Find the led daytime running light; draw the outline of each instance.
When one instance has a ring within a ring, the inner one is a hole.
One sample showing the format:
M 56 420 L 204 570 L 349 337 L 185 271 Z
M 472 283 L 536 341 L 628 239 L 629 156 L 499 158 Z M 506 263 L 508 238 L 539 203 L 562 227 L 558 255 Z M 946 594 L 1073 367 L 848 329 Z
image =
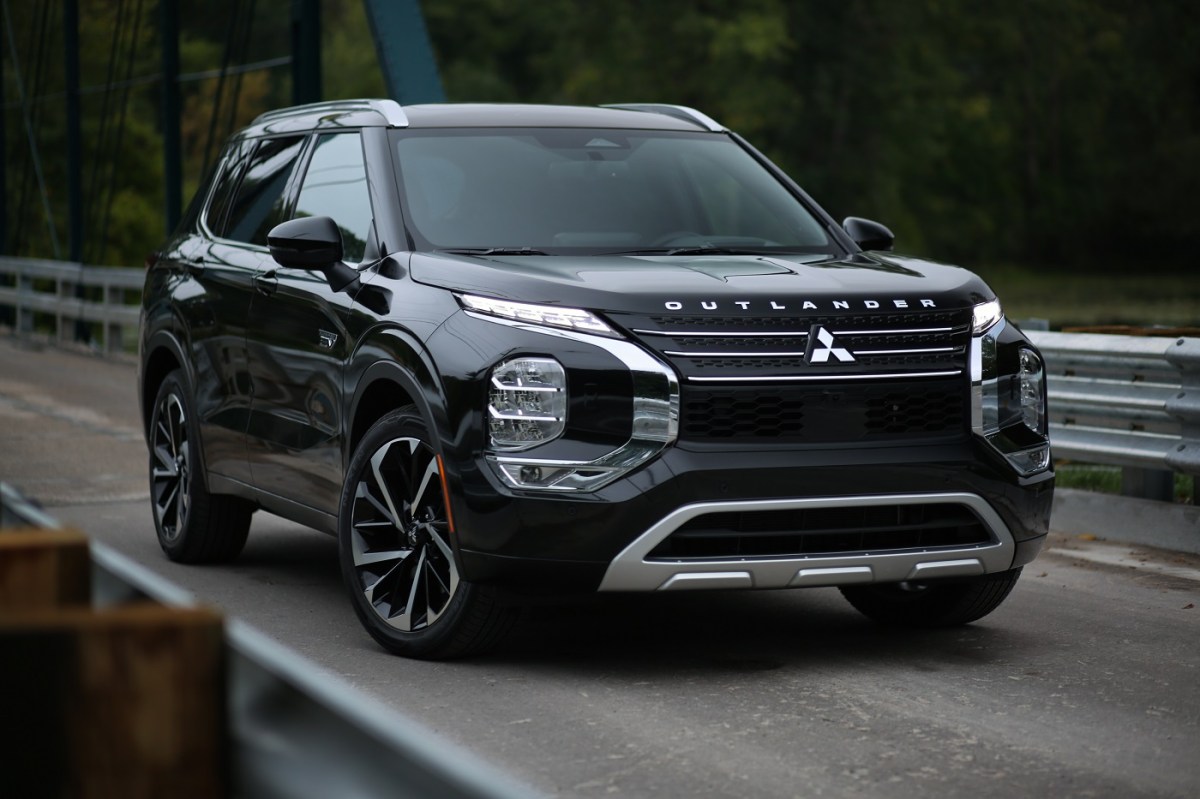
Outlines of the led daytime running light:
M 604 322 L 589 311 L 580 309 L 537 305 L 483 297 L 472 295 L 462 294 L 457 296 L 463 306 L 469 310 L 516 321 L 527 322 L 532 324 L 573 330 L 617 338 L 616 332 Z
M 973 326 L 972 333 L 977 336 L 989 329 L 1002 318 L 1003 312 L 998 299 L 974 306 L 973 313 Z

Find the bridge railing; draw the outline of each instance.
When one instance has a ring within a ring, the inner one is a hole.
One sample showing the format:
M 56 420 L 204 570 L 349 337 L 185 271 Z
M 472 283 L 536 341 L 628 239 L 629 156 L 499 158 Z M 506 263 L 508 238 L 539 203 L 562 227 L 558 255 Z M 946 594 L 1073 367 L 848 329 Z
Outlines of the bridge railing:
M 99 326 L 99 346 L 106 354 L 123 352 L 126 342 L 135 338 L 139 315 L 137 300 L 144 283 L 145 270 L 136 268 L 94 267 L 73 263 L 27 258 L 0 257 L 0 309 L 9 309 L 14 329 L 22 336 L 38 332 L 39 322 L 44 320 L 52 326 L 51 335 L 60 344 L 76 339 L 76 323 Z
M 1171 498 L 1172 471 L 1200 476 L 1200 338 L 1170 338 L 1028 331 L 1046 357 L 1051 421 L 1050 430 L 1055 456 L 1083 462 L 1121 466 L 1125 471 L 1127 492 L 1163 499 Z M 37 314 L 53 321 L 54 335 L 60 343 L 74 338 L 73 321 L 100 325 L 102 350 L 117 353 L 136 333 L 139 311 L 137 299 L 145 277 L 143 269 L 98 267 L 28 258 L 0 257 L 0 312 L 10 308 L 18 335 L 33 334 Z M 78 286 L 100 299 L 77 298 Z
M 199 731 L 179 731 L 180 718 L 159 729 L 158 708 L 147 709 L 148 696 L 180 710 L 163 691 L 182 684 L 193 691 L 212 687 L 205 681 L 179 678 L 201 672 L 205 647 L 172 645 L 172 614 L 194 608 L 193 598 L 181 589 L 110 548 L 67 530 L 6 483 L 0 486 L 0 650 L 20 661 L 46 652 L 17 651 L 33 627 L 49 638 L 64 629 L 85 631 L 70 639 L 76 646 L 109 651 L 107 662 L 117 663 L 131 651 L 151 653 L 157 679 L 128 685 L 129 675 L 120 669 L 87 675 L 87 693 L 63 679 L 63 691 L 81 704 L 101 704 L 109 715 L 86 715 L 90 719 L 103 718 L 124 732 L 120 717 L 127 706 L 154 718 L 137 717 L 138 736 L 63 735 L 55 724 L 35 724 L 8 711 L 18 704 L 12 693 L 30 690 L 28 685 L 10 688 L 0 704 L 0 739 L 43 748 L 43 757 L 5 765 L 5 786 L 15 795 L 45 795 L 49 778 L 38 766 L 45 762 L 73 762 L 95 771 L 97 794 L 118 795 L 122 787 L 147 785 L 138 781 L 160 775 L 163 760 L 183 748 L 197 761 L 224 749 L 198 741 Z M 240 621 L 223 621 L 221 695 L 211 700 L 223 705 L 228 759 L 216 765 L 228 796 L 273 799 L 325 799 L 329 797 L 440 797 L 468 799 L 523 799 L 540 795 L 414 721 L 388 709 L 342 680 Z M 126 644 L 147 626 L 104 615 L 139 606 L 156 608 L 158 625 L 141 649 Z M 73 719 L 59 696 L 39 696 L 46 717 Z M 83 552 L 84 567 L 90 555 L 90 575 L 70 569 L 75 551 Z M 114 643 L 97 635 L 107 623 L 119 629 Z M 0 674 L 29 673 L 8 661 L 0 663 Z M 202 791 L 176 783 L 178 796 L 200 796 Z M 145 739 L 149 729 L 171 739 L 159 745 Z M 90 757 L 117 754 L 120 769 Z M 48 760 L 45 751 L 71 750 L 75 755 Z M 56 658 L 77 649 L 47 650 Z M 22 569 L 42 579 L 30 584 Z M 179 738 L 198 745 L 192 749 L 180 745 Z M 78 599 L 89 605 L 81 617 Z
M 1042 351 L 1046 362 L 1049 399 L 1050 435 L 1055 458 L 1110 465 L 1124 468 L 1126 492 L 1158 499 L 1171 499 L 1174 472 L 1200 476 L 1200 338 L 1178 337 L 1151 337 L 1080 333 L 1055 333 L 1032 331 L 1027 334 Z

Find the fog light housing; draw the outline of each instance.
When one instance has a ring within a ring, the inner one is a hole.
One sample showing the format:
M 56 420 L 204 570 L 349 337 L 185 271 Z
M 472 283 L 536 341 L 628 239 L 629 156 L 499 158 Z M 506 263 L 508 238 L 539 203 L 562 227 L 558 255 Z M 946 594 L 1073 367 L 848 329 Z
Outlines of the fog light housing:
M 492 369 L 488 401 L 488 422 L 491 445 L 495 450 L 517 451 L 543 444 L 560 436 L 565 431 L 567 410 L 567 387 L 565 370 L 556 360 L 549 358 L 526 358 L 509 359 Z

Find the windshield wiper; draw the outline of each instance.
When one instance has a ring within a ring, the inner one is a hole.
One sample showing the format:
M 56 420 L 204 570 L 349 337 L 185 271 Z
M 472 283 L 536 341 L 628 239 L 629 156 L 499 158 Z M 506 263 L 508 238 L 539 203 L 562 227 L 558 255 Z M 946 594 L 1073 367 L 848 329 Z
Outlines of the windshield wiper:
M 724 247 L 720 247 L 713 245 L 702 245 L 698 246 L 679 247 L 668 250 L 665 255 L 692 255 L 715 254 L 725 255 L 746 254 L 758 254 L 750 250 L 744 249 L 735 249 Z
M 646 248 L 626 251 L 612 252 L 606 252 L 605 255 L 659 255 L 668 256 L 691 255 L 757 255 L 766 254 L 772 251 L 761 248 L 739 248 L 721 247 L 713 245 L 666 248 Z
M 436 250 L 440 252 L 454 254 L 487 256 L 504 255 L 535 255 L 542 256 L 550 254 L 544 251 L 528 247 L 490 247 L 486 248 L 449 248 Z

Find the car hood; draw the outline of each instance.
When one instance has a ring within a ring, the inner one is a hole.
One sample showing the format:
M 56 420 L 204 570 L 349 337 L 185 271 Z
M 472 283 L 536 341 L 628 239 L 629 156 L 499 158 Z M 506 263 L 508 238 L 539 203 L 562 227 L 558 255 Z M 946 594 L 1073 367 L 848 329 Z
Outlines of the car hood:
M 901 312 L 926 309 L 960 309 L 993 299 L 995 295 L 979 277 L 964 269 L 891 254 L 868 253 L 840 261 L 817 255 L 583 256 L 477 256 L 418 253 L 411 260 L 411 275 L 420 282 L 462 292 L 516 301 L 613 313 L 652 314 L 685 314 L 726 313 L 763 316 L 823 312 Z

